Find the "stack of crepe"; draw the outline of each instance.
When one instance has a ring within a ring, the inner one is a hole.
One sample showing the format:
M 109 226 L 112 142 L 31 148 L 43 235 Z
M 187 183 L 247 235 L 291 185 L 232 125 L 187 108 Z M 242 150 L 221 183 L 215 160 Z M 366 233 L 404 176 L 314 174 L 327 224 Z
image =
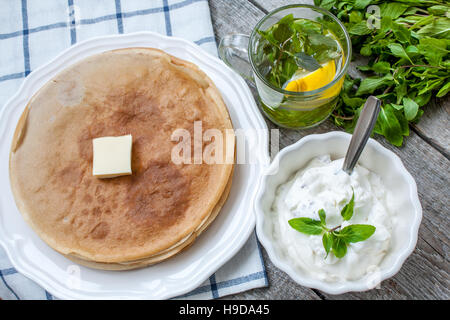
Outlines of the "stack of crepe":
M 27 222 L 48 245 L 72 260 L 89 267 L 112 270 L 132 269 L 160 262 L 187 248 L 216 217 L 228 196 L 232 179 L 233 163 L 174 163 L 171 152 L 178 142 L 171 137 L 176 129 L 184 129 L 194 136 L 194 121 L 201 121 L 202 130 L 217 129 L 224 134 L 232 129 L 232 123 L 220 93 L 211 80 L 193 64 L 169 55 L 159 50 L 146 48 L 127 48 L 94 55 L 70 66 L 51 80 L 33 96 L 17 125 L 10 155 L 10 180 L 17 206 Z M 132 134 L 132 175 L 100 180 L 92 175 L 93 138 L 108 136 L 118 136 Z M 234 150 L 234 139 L 224 139 L 223 150 Z

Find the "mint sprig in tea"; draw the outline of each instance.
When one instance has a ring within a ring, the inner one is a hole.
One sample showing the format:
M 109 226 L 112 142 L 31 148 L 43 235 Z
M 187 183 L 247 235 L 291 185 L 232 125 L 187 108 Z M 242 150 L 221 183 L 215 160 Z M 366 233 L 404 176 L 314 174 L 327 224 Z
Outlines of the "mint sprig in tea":
M 333 22 L 323 16 L 314 20 L 302 18 L 295 18 L 293 14 L 288 14 L 264 30 L 262 28 L 257 30 L 260 37 L 256 49 L 255 66 L 259 72 L 271 86 L 290 92 L 283 95 L 271 94 L 268 90 L 265 94 L 260 92 L 262 109 L 271 120 L 282 126 L 291 128 L 308 127 L 315 125 L 326 119 L 335 107 L 342 84 L 342 77 L 332 85 L 319 92 L 312 94 L 308 92 L 325 87 L 333 81 L 343 68 L 345 59 L 345 53 L 338 36 L 333 31 L 337 29 Z M 297 94 L 304 91 L 305 95 Z

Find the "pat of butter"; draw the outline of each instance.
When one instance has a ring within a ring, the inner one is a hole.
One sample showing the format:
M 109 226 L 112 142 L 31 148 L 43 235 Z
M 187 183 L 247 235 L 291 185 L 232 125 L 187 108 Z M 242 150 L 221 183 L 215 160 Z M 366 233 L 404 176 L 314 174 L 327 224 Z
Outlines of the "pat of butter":
M 93 139 L 93 175 L 99 178 L 110 178 L 125 175 L 132 175 L 131 164 L 132 136 L 130 135 L 123 135 L 125 136 L 111 137 L 102 137 Z

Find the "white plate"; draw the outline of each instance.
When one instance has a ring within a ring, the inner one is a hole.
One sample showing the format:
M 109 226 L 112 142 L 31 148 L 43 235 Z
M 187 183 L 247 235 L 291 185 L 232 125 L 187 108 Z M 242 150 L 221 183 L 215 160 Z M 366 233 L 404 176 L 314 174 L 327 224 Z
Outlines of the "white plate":
M 132 34 L 97 38 L 79 43 L 60 54 L 50 62 L 31 73 L 25 80 L 17 93 L 9 100 L 0 113 L 0 243 L 5 249 L 11 262 L 18 271 L 36 282 L 58 298 L 73 299 L 163 299 L 177 296 L 188 292 L 196 288 L 235 254 L 247 240 L 255 225 L 255 219 L 252 208 L 254 195 L 264 166 L 269 163 L 267 125 L 258 110 L 252 95 L 246 83 L 220 60 L 203 51 L 200 47 L 186 40 L 168 37 L 149 32 L 141 32 Z M 235 129 L 263 129 L 265 133 L 254 136 L 246 136 L 246 150 L 238 144 L 237 155 L 251 152 L 255 157 L 255 163 L 236 166 L 230 195 L 219 215 L 211 225 L 195 242 L 189 249 L 162 263 L 138 270 L 119 272 L 95 270 L 76 265 L 46 245 L 24 221 L 15 204 L 9 181 L 9 151 L 16 124 L 28 101 L 36 91 L 65 67 L 90 55 L 109 50 L 129 47 L 151 47 L 161 49 L 177 57 L 193 62 L 212 79 L 221 92 L 230 114 Z

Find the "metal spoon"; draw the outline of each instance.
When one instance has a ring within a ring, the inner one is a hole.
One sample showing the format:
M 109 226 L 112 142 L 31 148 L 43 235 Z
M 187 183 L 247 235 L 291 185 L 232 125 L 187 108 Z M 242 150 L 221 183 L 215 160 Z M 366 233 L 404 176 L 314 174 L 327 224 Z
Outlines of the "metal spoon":
M 342 169 L 348 174 L 351 174 L 366 144 L 375 125 L 379 112 L 380 112 L 381 100 L 371 95 L 367 100 L 361 112 L 354 131 L 346 154 Z

